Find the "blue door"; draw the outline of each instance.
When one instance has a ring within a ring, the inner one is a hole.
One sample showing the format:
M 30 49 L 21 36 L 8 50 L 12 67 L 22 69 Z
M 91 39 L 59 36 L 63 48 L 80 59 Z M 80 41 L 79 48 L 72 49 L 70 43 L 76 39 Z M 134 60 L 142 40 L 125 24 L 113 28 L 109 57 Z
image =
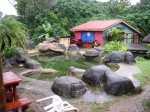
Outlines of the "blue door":
M 89 42 L 93 42 L 94 40 L 94 32 L 82 32 L 81 34 L 82 42 L 89 41 Z

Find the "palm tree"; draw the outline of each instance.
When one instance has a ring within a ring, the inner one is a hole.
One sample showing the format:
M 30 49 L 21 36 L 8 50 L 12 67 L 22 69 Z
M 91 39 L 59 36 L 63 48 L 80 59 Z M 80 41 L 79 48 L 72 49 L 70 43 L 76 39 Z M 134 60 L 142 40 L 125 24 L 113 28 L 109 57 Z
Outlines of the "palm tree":
M 1 19 L 0 20 L 0 111 L 6 112 L 6 106 L 5 91 L 3 83 L 2 70 L 2 65 L 1 61 L 2 62 L 1 58 L 2 52 L 6 47 L 10 47 L 15 44 L 17 46 L 25 48 L 27 47 L 26 37 L 27 35 L 27 30 L 25 26 L 21 23 L 17 21 L 13 18 L 8 16 L 9 17 L 5 17 Z

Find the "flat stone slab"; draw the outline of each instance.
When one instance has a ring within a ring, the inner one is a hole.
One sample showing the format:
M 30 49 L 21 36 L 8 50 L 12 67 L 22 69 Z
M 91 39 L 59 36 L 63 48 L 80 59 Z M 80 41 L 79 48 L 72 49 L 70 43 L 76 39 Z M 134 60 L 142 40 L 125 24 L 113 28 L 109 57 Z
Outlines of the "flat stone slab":
M 87 50 L 89 51 L 85 51 L 83 55 L 83 56 L 93 58 L 100 57 L 101 56 L 99 52 L 95 50 Z

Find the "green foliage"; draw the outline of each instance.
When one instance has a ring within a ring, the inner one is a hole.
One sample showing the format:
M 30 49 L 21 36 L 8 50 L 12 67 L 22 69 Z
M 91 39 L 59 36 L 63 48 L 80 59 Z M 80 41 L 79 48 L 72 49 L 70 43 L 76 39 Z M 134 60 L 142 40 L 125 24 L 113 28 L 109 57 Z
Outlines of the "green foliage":
M 142 31 L 143 36 L 148 34 L 150 30 L 150 2 L 147 0 L 142 0 L 136 5 L 131 5 L 131 3 L 127 0 L 111 0 L 107 2 L 101 2 L 94 0 L 16 0 L 17 2 L 16 8 L 19 15 L 18 20 L 25 24 L 29 30 L 30 35 L 32 39 L 37 40 L 39 36 L 45 34 L 45 32 L 42 26 L 41 25 L 48 21 L 51 25 L 51 30 L 49 33 L 50 36 L 70 36 L 72 32 L 69 32 L 69 29 L 77 25 L 81 24 L 90 20 L 98 20 L 117 19 L 115 18 L 123 19 L 134 27 L 140 29 L 138 30 Z
M 106 36 L 106 40 L 110 42 L 111 41 L 121 41 L 124 37 L 125 39 L 125 35 L 123 33 L 124 31 L 120 29 L 116 28 L 112 28 L 108 30 Z
M 150 56 L 150 44 L 148 44 L 148 51 L 147 54 L 149 58 Z
M 136 5 L 134 5 L 130 7 L 125 11 L 124 12 L 123 14 L 118 17 L 126 21 L 130 24 L 136 28 L 137 28 L 141 31 L 143 36 L 147 35 L 148 33 L 149 35 L 150 28 L 150 24 L 149 26 L 150 22 L 150 9 L 149 11 L 150 7 L 150 2 L 147 0 L 141 0 L 140 3 L 139 3 Z
M 45 33 L 39 36 L 39 38 L 40 40 L 43 36 L 46 40 L 47 39 L 51 36 L 49 34 L 52 28 L 51 29 L 51 24 L 49 22 L 45 22 L 45 24 L 42 24 L 43 30 L 44 28 Z
M 141 72 L 137 74 L 134 75 L 134 77 L 138 79 L 141 83 L 142 87 L 143 86 L 147 83 L 148 80 L 149 82 L 150 76 L 150 69 L 149 68 L 150 64 L 150 60 L 146 60 L 146 59 L 143 61 L 136 61 L 136 64 L 135 65 L 140 68 Z
M 137 61 L 145 61 L 145 58 L 138 56 L 134 59 Z
M 8 16 L 6 17 L 5 17 L 1 19 L 0 20 L 0 30 L 1 28 L 0 33 L 0 52 L 1 52 L 5 49 L 3 48 L 7 48 L 10 47 L 14 45 L 19 47 L 23 47 L 24 48 L 28 46 L 27 43 L 26 38 L 27 34 L 27 30 L 25 26 L 23 26 L 25 25 L 15 20 L 14 18 Z
M 2 50 L 2 55 L 6 55 L 4 56 L 16 54 L 18 53 L 15 48 L 16 48 L 15 44 L 14 44 L 10 47 L 5 47 L 3 51 Z
M 108 52 L 116 51 L 120 50 L 121 51 L 125 51 L 129 48 L 128 47 L 125 43 L 121 42 L 117 41 L 119 42 L 115 41 L 111 41 L 111 42 L 105 44 L 104 47 L 104 49 L 105 47 Z
M 109 11 L 109 7 L 107 3 L 104 3 L 98 2 L 94 0 L 54 0 L 50 2 L 48 1 L 50 0 L 35 0 L 37 1 L 29 0 L 17 0 L 17 6 L 16 4 L 17 10 L 18 12 L 20 16 L 19 16 L 18 20 L 26 24 L 32 39 L 34 40 L 38 40 L 39 39 L 38 37 L 44 34 L 45 34 L 45 32 L 41 25 L 45 23 L 45 22 L 49 22 L 51 25 L 51 30 L 49 33 L 50 36 L 67 36 L 71 35 L 69 31 L 69 29 L 77 25 L 85 22 L 90 20 L 105 19 L 110 19 L 108 9 Z
M 111 16 L 115 18 L 119 15 L 123 14 L 123 12 L 127 10 L 131 5 L 130 1 L 128 0 L 111 0 L 109 1 L 110 5 L 109 4 L 110 8 L 110 14 L 113 15 Z

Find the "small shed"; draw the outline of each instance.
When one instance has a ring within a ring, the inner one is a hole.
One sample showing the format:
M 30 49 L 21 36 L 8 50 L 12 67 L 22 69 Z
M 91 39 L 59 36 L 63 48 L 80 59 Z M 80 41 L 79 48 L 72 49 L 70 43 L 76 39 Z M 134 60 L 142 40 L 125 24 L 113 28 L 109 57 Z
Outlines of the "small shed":
M 105 38 L 108 31 L 108 29 L 115 27 L 119 29 L 122 29 L 124 34 L 128 37 L 125 40 L 124 38 L 124 42 L 129 44 L 132 43 L 138 43 L 138 38 L 139 34 L 141 34 L 140 30 L 139 32 L 138 30 L 127 23 L 120 19 L 116 19 L 118 20 L 102 20 L 90 21 L 83 24 L 77 26 L 70 29 L 70 31 L 73 31 L 74 33 L 74 40 L 77 42 L 86 42 L 86 41 L 90 42 L 97 41 L 99 45 L 102 45 L 106 43 L 106 38 Z
M 64 44 L 67 48 L 70 44 L 70 38 L 72 37 L 67 36 L 69 37 L 65 36 L 67 37 L 59 37 L 59 43 L 62 44 Z

